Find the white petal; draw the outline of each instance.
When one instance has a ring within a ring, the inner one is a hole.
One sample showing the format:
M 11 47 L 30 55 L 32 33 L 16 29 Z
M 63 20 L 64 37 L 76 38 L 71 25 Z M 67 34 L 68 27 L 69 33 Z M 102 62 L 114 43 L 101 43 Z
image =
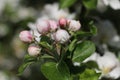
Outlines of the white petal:
M 119 78 L 120 76 L 120 64 L 119 66 L 112 70 L 109 74 L 109 76 L 115 79 Z
M 120 9 L 120 1 L 118 0 L 111 0 L 109 4 L 112 8 L 116 10 L 119 9 Z
M 111 0 L 103 0 L 103 1 L 105 5 L 109 5 L 110 1 Z
M 117 42 L 119 42 L 120 41 L 120 37 L 117 35 L 115 35 L 112 40 L 112 41 Z
M 36 26 L 35 25 L 35 24 L 30 22 L 29 24 L 28 22 L 28 27 L 32 30 L 37 30 Z
M 94 53 L 89 57 L 82 62 L 86 62 L 91 61 L 96 61 L 97 57 L 98 55 L 99 57 L 99 54 L 95 52 L 96 53 Z
M 99 67 L 101 70 L 105 68 L 111 68 L 111 69 L 115 67 L 118 63 L 119 62 L 115 55 L 114 54 L 114 53 L 107 51 L 105 51 L 105 54 L 103 56 L 97 57 L 97 62 L 99 66 Z

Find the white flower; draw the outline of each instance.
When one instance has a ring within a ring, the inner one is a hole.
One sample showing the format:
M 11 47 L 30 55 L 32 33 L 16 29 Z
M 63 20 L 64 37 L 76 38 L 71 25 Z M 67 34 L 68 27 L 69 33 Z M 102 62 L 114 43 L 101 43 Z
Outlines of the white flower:
M 100 69 L 102 70 L 104 74 L 108 73 L 116 67 L 119 62 L 115 55 L 113 55 L 115 54 L 108 51 L 105 51 L 105 54 L 102 56 L 97 57 L 97 60 L 96 60 Z
M 69 26 L 68 24 L 68 26 L 70 31 L 76 31 L 80 29 L 81 25 L 79 21 L 73 20 L 72 20 L 68 21 Z
M 33 34 L 36 41 L 39 42 L 40 42 L 40 38 L 41 34 L 38 32 L 37 28 L 34 23 L 28 23 L 28 26 L 31 30 L 32 35 Z
M 112 70 L 112 71 L 108 73 L 109 76 L 115 79 L 119 78 L 120 76 L 120 64 L 118 65 L 117 66 L 117 67 Z
M 113 36 L 108 42 L 109 45 L 115 47 L 116 49 L 120 49 L 120 36 L 117 34 Z
M 113 24 L 113 23 L 108 20 L 102 20 L 98 18 L 98 23 L 96 25 L 98 32 L 97 36 L 92 39 L 98 44 L 100 44 L 101 40 L 103 43 L 106 43 L 111 46 L 116 48 L 120 49 L 120 37 L 117 32 Z
M 120 9 L 120 1 L 118 0 L 98 0 L 98 2 L 97 7 L 100 12 L 104 12 L 106 10 L 106 6 L 110 6 L 112 9 L 116 10 Z
M 37 46 L 32 45 L 31 47 L 31 44 L 28 48 L 28 52 L 30 56 L 38 56 L 40 53 L 41 49 Z
M 102 56 L 98 55 L 100 54 L 95 53 L 85 60 L 84 62 L 91 61 L 91 60 L 96 62 L 97 63 L 99 68 L 102 72 L 101 77 L 100 75 L 100 79 L 102 77 L 107 77 L 111 78 L 109 77 L 116 79 L 120 77 L 120 63 L 116 56 L 114 55 L 115 54 L 106 50 L 104 55 Z
M 50 26 L 51 31 L 55 31 L 58 27 L 58 26 L 57 22 L 53 20 L 50 20 L 48 21 Z
M 120 9 L 120 1 L 118 0 L 103 0 L 105 5 L 109 5 L 111 8 L 116 9 L 114 10 Z
M 43 20 L 39 19 L 41 20 L 37 20 L 36 25 L 37 29 L 40 34 L 45 34 L 49 32 L 50 30 L 49 22 L 47 20 Z
M 19 35 L 19 37 L 21 41 L 31 43 L 33 40 L 33 35 L 29 32 L 31 31 L 23 30 L 25 31 L 21 31 Z
M 110 77 L 114 79 L 116 79 L 120 77 L 120 62 L 119 61 L 114 54 L 115 53 L 112 53 L 108 51 L 106 51 L 103 57 L 98 57 L 97 62 L 99 66 L 99 67 L 102 71 L 102 73 L 101 78 L 102 76 L 106 77 Z
M 98 0 L 97 5 L 97 10 L 100 12 L 104 12 L 107 8 L 107 6 L 105 5 L 103 0 Z
M 57 20 L 63 17 L 65 18 L 72 19 L 76 16 L 75 15 L 74 13 L 70 14 L 68 10 L 69 9 L 59 9 L 59 4 L 57 3 L 53 3 L 55 4 L 49 4 L 45 5 L 43 10 L 41 16 L 46 16 L 47 14 L 48 18 Z
M 69 40 L 70 36 L 68 32 L 65 30 L 60 29 L 58 30 L 57 31 L 53 36 L 55 38 L 52 38 L 56 40 L 55 41 L 62 43 L 64 43 Z

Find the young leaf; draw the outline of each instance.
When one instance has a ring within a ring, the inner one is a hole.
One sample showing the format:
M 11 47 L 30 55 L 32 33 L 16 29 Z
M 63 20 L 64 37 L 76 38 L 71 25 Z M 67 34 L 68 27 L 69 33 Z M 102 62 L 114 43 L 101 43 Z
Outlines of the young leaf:
M 74 50 L 76 42 L 77 42 L 77 39 L 75 39 L 70 43 L 69 47 L 69 50 L 70 52 Z
M 43 41 L 39 43 L 41 46 L 51 50 L 52 48 L 52 46 L 48 43 Z
M 75 3 L 77 1 L 75 0 L 60 0 L 60 8 L 65 8 L 69 7 Z
M 25 55 L 23 63 L 19 68 L 18 71 L 18 75 L 21 75 L 24 71 L 26 68 L 27 67 L 31 64 L 37 61 L 37 58 L 36 57 L 32 57 L 28 55 Z
M 90 33 L 94 35 L 98 34 L 97 33 L 97 29 L 95 25 L 94 25 L 92 21 L 89 23 L 90 27 Z
M 84 37 L 92 36 L 94 35 L 90 32 L 78 31 L 77 31 L 75 35 L 75 36 Z
M 95 9 L 97 5 L 97 0 L 83 0 L 83 3 L 84 5 L 88 10 Z
M 84 42 L 77 44 L 77 46 L 75 50 L 73 55 L 73 59 L 72 60 L 77 62 L 81 62 L 91 55 L 91 54 L 95 52 L 95 47 L 94 43 L 93 43 L 90 41 L 84 41 Z
M 94 68 L 98 69 L 98 66 L 96 62 L 94 61 L 89 61 L 85 63 L 83 64 L 85 64 L 87 68 Z
M 18 71 L 18 75 L 22 75 L 22 74 L 27 67 L 34 62 L 27 62 L 29 63 L 24 63 L 19 67 Z
M 98 80 L 98 79 L 100 75 L 100 73 L 96 73 L 94 70 L 90 69 L 86 69 L 81 75 L 80 73 L 80 79 L 78 80 Z
M 41 66 L 41 70 L 42 72 L 48 80 L 69 80 L 70 76 L 70 74 L 66 64 L 64 63 L 56 64 L 58 63 L 52 62 L 48 62 L 46 63 Z

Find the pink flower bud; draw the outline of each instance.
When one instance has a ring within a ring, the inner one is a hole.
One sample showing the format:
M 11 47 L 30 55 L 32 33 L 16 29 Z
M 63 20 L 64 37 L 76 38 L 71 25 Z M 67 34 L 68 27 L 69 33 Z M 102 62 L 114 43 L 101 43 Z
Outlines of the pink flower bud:
M 61 28 L 64 28 L 67 24 L 67 20 L 64 18 L 60 18 L 59 20 L 59 24 Z
M 37 29 L 40 34 L 45 34 L 49 32 L 50 31 L 50 27 L 48 21 L 44 20 L 38 20 L 36 24 Z
M 28 52 L 30 56 L 38 56 L 40 53 L 41 49 L 37 46 L 29 46 L 28 48 Z
M 33 37 L 31 33 L 29 32 L 31 31 L 23 30 L 25 31 L 21 31 L 19 35 L 20 40 L 24 42 L 28 42 L 29 43 L 33 41 Z
M 60 29 L 52 36 L 55 38 L 52 38 L 56 40 L 55 41 L 62 43 L 63 43 L 69 40 L 70 36 L 68 32 L 66 30 Z
M 49 23 L 51 31 L 55 31 L 58 27 L 58 26 L 57 22 L 53 21 L 54 20 L 49 20 Z
M 76 31 L 80 29 L 81 25 L 79 21 L 73 20 L 69 20 L 68 22 L 69 26 L 69 30 L 72 31 Z

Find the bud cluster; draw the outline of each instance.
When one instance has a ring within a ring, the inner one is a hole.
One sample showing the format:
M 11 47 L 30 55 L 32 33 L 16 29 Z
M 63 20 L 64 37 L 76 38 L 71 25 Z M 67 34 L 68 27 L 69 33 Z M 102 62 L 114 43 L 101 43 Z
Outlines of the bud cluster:
M 75 20 L 69 20 L 65 18 L 61 18 L 57 21 L 53 20 L 38 19 L 35 24 L 36 25 L 32 27 L 35 27 L 33 28 L 34 30 L 29 31 L 27 30 L 21 31 L 19 35 L 20 40 L 27 43 L 31 43 L 34 44 L 32 43 L 36 44 L 33 46 L 29 46 L 28 51 L 29 55 L 34 56 L 36 56 L 40 54 L 41 48 L 39 44 L 41 41 L 37 41 L 36 38 L 38 38 L 34 33 L 34 32 L 38 32 L 38 33 L 40 36 L 41 34 L 40 39 L 42 35 L 43 36 L 47 36 L 51 39 L 50 40 L 54 41 L 52 42 L 58 44 L 63 44 L 69 41 L 71 36 L 70 32 L 75 32 L 79 30 L 81 26 L 80 22 Z

